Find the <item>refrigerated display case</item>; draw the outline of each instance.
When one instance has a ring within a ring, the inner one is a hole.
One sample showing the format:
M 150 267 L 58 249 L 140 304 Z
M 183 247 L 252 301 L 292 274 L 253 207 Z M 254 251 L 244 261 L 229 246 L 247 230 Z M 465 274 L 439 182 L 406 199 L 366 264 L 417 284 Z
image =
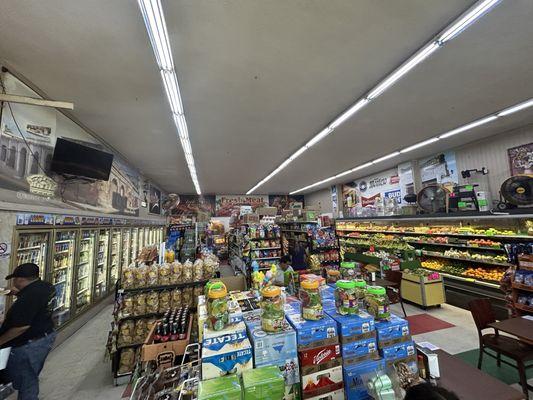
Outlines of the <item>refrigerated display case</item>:
M 131 235 L 131 229 L 129 228 L 123 228 L 122 231 L 122 237 L 121 256 L 121 260 L 120 271 L 124 270 L 125 268 L 129 266 L 130 262 L 130 255 L 131 249 L 130 251 L 131 243 L 130 237 Z
M 131 262 L 135 262 L 138 256 L 139 248 L 139 241 L 138 243 L 139 237 L 139 228 L 134 227 L 131 231 L 130 261 Z
M 95 247 L 97 234 L 97 230 L 93 229 L 81 229 L 80 239 L 76 261 L 75 279 L 74 290 L 76 291 L 76 295 L 74 298 L 76 315 L 77 315 L 84 311 L 92 302 L 92 287 L 94 272 L 95 256 Z
M 112 291 L 119 277 L 120 273 L 120 262 L 121 242 L 121 230 L 113 228 L 111 238 L 110 264 L 109 279 L 109 283 L 108 287 L 109 291 Z
M 109 239 L 110 233 L 109 229 L 100 229 L 98 234 L 97 257 L 97 262 L 95 270 L 94 278 L 95 282 L 94 287 L 94 295 L 95 301 L 99 300 L 107 294 L 107 276 L 109 253 Z
M 14 243 L 15 252 L 12 263 L 14 263 L 11 268 L 12 271 L 17 266 L 24 263 L 31 262 L 37 264 L 40 269 L 40 276 L 42 280 L 45 276 L 51 231 L 46 232 L 34 230 L 30 230 L 22 232 L 18 232 L 15 237 L 15 245 Z
M 145 230 L 146 229 L 141 227 L 139 230 L 138 236 L 139 248 L 138 250 L 141 251 L 146 245 Z
M 71 318 L 72 300 L 72 276 L 74 268 L 74 262 L 77 236 L 78 230 L 61 229 L 55 231 L 55 235 L 53 249 L 51 271 L 51 280 L 56 292 L 53 309 L 52 317 L 56 326 L 61 326 Z

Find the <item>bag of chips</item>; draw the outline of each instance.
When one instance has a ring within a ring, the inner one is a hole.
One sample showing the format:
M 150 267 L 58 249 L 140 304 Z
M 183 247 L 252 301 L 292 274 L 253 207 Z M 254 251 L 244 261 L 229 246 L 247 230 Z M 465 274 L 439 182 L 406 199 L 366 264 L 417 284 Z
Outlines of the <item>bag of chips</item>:
M 202 259 L 198 259 L 194 262 L 193 267 L 193 280 L 194 282 L 201 281 L 203 278 L 203 264 L 204 264 Z
M 144 267 L 146 268 L 146 285 L 149 286 L 157 286 L 159 283 L 159 279 L 158 274 L 159 276 L 159 270 L 157 264 L 153 264 L 149 266 Z
M 134 349 L 129 348 L 131 349 L 125 349 L 121 350 L 120 356 L 118 373 L 121 374 L 125 374 L 133 371 L 135 364 L 135 353 Z
M 146 313 L 154 314 L 159 312 L 159 293 L 154 291 L 155 292 L 149 292 L 146 297 Z
M 146 337 L 148 332 L 147 328 L 147 324 L 145 319 L 140 319 L 136 321 L 135 322 L 133 341 L 135 343 L 143 343 Z
M 171 292 L 169 291 L 163 291 L 159 293 L 159 313 L 163 313 L 166 311 L 171 308 Z
M 134 297 L 131 295 L 127 294 L 122 297 L 121 312 L 122 315 L 127 316 L 132 314 L 134 309 Z
M 147 313 L 147 307 L 146 300 L 147 296 L 146 293 L 139 293 L 133 296 L 133 314 L 134 316 L 138 316 L 143 315 Z
M 174 261 L 170 266 L 171 271 L 170 272 L 170 284 L 177 284 L 181 283 L 182 277 L 182 264 L 178 261 Z
M 130 320 L 125 320 L 127 321 L 122 321 L 119 328 L 119 332 L 117 341 L 117 345 L 120 347 L 121 346 L 133 344 L 134 328 L 134 321 Z
M 145 264 L 140 266 L 134 269 L 134 276 L 135 282 L 134 287 L 138 288 L 142 288 L 147 286 L 147 272 Z
M 182 290 L 179 288 L 177 288 L 173 290 L 171 296 L 171 307 L 174 308 L 178 308 L 182 306 Z
M 130 288 L 134 288 L 135 286 L 135 281 L 134 272 L 135 266 L 130 265 L 123 270 L 122 275 L 122 288 L 128 289 Z
M 169 285 L 171 284 L 170 280 L 171 272 L 171 268 L 170 264 L 166 263 L 165 263 L 159 266 L 159 285 Z
M 182 281 L 185 283 L 192 282 L 193 278 L 193 263 L 189 260 L 188 260 L 183 264 L 182 273 Z
M 182 291 L 182 305 L 185 306 L 191 307 L 192 306 L 193 294 L 193 288 L 191 287 L 187 287 L 189 288 L 184 288 Z

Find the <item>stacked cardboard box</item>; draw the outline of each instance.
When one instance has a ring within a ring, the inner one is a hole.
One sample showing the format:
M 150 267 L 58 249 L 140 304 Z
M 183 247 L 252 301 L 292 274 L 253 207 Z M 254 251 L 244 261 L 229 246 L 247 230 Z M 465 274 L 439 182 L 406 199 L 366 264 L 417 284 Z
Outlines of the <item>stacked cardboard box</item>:
M 250 340 L 252 344 L 254 364 L 255 368 L 266 366 L 277 366 L 283 375 L 285 382 L 285 391 L 284 400 L 298 400 L 300 397 L 300 379 L 296 337 L 296 333 L 292 327 L 286 322 L 283 326 L 283 331 L 278 333 L 267 333 L 261 329 L 261 320 L 259 314 L 249 313 L 245 318 L 245 323 L 247 327 Z
M 327 398 L 331 400 L 340 400 L 344 399 L 342 367 L 342 360 L 337 329 L 337 323 L 326 314 L 320 321 L 311 321 L 305 320 L 301 317 L 299 304 L 291 301 L 286 308 L 287 319 L 296 332 L 297 344 L 302 386 L 302 399 L 314 399 Z
M 375 323 L 376 329 L 379 352 L 386 362 L 387 366 L 391 366 L 400 362 L 406 363 L 412 372 L 417 372 L 417 368 L 416 351 L 414 343 L 411 337 L 409 328 L 408 321 L 391 313 L 391 317 L 389 321 L 380 321 Z
M 240 375 L 244 370 L 253 368 L 252 355 L 252 347 L 247 335 L 246 326 L 241 320 L 238 323 L 229 325 L 221 331 L 215 331 L 204 326 L 202 345 L 202 379 L 206 380 L 226 375 L 233 374 Z

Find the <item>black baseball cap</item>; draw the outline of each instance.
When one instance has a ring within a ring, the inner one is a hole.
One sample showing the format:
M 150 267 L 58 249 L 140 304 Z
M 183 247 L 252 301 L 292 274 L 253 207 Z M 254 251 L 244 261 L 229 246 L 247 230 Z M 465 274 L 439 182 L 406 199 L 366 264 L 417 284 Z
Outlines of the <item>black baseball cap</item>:
M 39 268 L 36 264 L 32 263 L 25 263 L 16 267 L 12 274 L 6 276 L 6 280 L 17 277 L 20 278 L 30 278 L 39 277 Z

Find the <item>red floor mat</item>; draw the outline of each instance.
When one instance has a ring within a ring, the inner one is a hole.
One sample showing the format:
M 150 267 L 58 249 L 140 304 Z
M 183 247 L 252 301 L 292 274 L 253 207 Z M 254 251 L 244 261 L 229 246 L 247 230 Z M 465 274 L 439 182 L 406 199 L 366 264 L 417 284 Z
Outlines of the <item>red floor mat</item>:
M 411 335 L 415 335 L 434 331 L 449 328 L 456 326 L 440 319 L 434 317 L 428 314 L 419 314 L 406 317 L 408 318 Z

